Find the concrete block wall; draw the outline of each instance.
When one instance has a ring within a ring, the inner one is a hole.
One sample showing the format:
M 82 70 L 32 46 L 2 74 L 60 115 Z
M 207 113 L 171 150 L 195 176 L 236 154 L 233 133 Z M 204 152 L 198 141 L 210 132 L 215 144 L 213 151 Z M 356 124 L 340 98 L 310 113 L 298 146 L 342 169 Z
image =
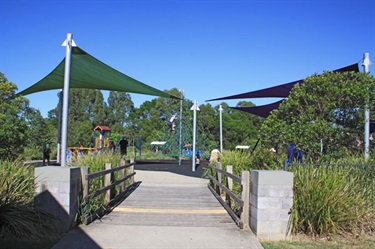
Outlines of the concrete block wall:
M 257 237 L 262 240 L 282 240 L 287 238 L 289 221 L 290 216 L 289 211 L 293 204 L 293 173 L 284 171 L 253 170 L 250 174 L 250 227 Z
M 78 208 L 78 199 L 80 195 L 81 187 L 81 181 L 80 179 L 81 175 L 79 167 L 70 167 L 49 166 L 45 167 L 39 167 L 35 168 L 35 194 L 34 198 L 35 206 L 40 208 L 48 212 L 58 219 L 54 222 L 58 228 L 63 231 L 67 231 L 76 225 L 75 218 Z

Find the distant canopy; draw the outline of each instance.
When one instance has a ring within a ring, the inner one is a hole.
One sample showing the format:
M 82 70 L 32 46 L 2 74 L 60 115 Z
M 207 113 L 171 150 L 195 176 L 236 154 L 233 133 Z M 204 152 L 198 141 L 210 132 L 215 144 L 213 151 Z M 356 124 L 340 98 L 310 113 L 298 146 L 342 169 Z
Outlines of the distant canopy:
M 120 72 L 105 64 L 78 47 L 72 47 L 70 78 L 69 88 L 80 88 L 106 90 L 141 94 L 180 99 L 180 97 L 175 96 L 147 85 Z M 38 92 L 56 89 L 64 89 L 65 57 L 58 66 L 54 70 L 41 80 L 30 87 L 18 93 L 17 95 L 26 95 Z

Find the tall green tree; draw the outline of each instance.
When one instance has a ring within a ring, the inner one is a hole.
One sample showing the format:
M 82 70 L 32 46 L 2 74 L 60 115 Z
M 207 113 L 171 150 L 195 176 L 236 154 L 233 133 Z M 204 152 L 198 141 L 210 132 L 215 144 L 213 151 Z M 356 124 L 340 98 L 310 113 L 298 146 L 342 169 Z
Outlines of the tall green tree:
M 93 89 L 70 89 L 69 101 L 68 128 L 68 146 L 78 147 L 82 143 L 87 147 L 93 147 L 93 131 L 94 125 L 93 123 L 95 107 L 94 109 L 95 98 L 97 94 L 97 90 Z M 107 125 L 106 123 L 101 125 Z
M 27 135 L 28 127 L 25 118 L 29 105 L 29 101 L 22 96 L 16 96 L 15 91 L 17 90 L 17 86 L 13 83 L 8 81 L 4 74 L 0 72 L 0 160 L 9 159 L 11 160 L 17 158 L 22 153 L 24 148 L 27 143 Z
M 244 112 L 230 108 L 226 103 L 222 103 L 223 113 L 222 111 L 223 133 L 223 149 L 234 149 L 238 145 L 254 145 L 260 134 L 259 130 L 263 119 L 255 115 Z M 245 101 L 241 101 L 237 103 L 236 107 L 242 107 L 255 106 L 252 102 Z M 215 109 L 220 108 L 217 105 Z M 216 131 L 216 134 L 219 134 L 219 131 Z
M 286 147 L 287 144 L 294 143 L 296 147 L 304 151 L 306 155 L 316 158 L 321 157 L 321 142 L 324 141 L 324 147 L 328 153 L 338 155 L 347 151 L 363 151 L 364 109 L 366 105 L 373 107 L 375 103 L 375 79 L 367 74 L 350 72 L 344 73 L 325 72 L 321 75 L 313 75 L 305 79 L 305 83 L 294 87 L 286 101 L 283 102 L 278 109 L 273 111 L 269 117 L 264 121 L 261 131 L 262 136 L 262 140 L 270 146 L 280 145 Z
M 91 114 L 91 118 L 94 127 L 105 124 L 107 125 L 109 124 L 108 117 L 108 107 L 104 99 L 102 92 L 99 90 L 95 90 L 94 98 L 90 100 L 92 104 Z
M 134 104 L 129 93 L 123 92 L 111 91 L 108 98 L 108 116 L 109 124 L 113 132 L 124 133 L 126 129 L 125 129 L 128 124 L 129 116 L 129 115 L 131 111 L 134 106 Z
M 55 149 L 57 142 L 57 130 L 48 118 L 44 119 L 39 110 L 30 107 L 27 111 L 25 117 L 28 125 L 27 136 L 27 143 L 24 154 L 25 158 L 32 159 L 42 159 L 42 145 L 46 137 L 49 137 L 52 147 L 51 159 L 55 154 L 56 149 Z

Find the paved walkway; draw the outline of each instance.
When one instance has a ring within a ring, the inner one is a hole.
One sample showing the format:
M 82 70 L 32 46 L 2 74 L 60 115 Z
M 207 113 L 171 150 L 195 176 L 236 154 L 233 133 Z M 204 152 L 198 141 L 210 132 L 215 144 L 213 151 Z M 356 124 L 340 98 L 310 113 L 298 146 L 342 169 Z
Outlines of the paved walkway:
M 116 249 L 120 248 L 139 249 L 192 249 L 263 248 L 251 231 L 239 229 L 225 210 L 212 194 L 207 187 L 208 180 L 201 178 L 203 170 L 199 167 L 195 172 L 191 172 L 191 164 L 186 163 L 179 165 L 174 162 L 173 164 L 137 164 L 135 180 L 142 182 L 137 189 L 108 215 L 87 226 L 82 225 L 69 233 L 55 245 L 52 249 L 73 248 L 97 248 Z

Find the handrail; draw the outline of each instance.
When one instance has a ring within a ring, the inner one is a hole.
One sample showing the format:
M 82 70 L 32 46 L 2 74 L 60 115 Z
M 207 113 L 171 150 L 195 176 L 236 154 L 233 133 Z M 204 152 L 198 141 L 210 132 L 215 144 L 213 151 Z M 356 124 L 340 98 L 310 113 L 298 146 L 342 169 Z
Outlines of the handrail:
M 113 173 L 122 169 L 124 169 L 128 168 L 135 165 L 133 164 L 135 163 L 131 163 L 126 165 L 110 169 L 97 172 L 86 175 L 85 178 L 86 180 L 90 180 L 107 174 L 112 173 Z
M 209 164 L 209 168 L 216 172 L 215 177 L 209 173 L 208 176 L 210 180 L 208 187 L 213 194 L 228 212 L 235 222 L 241 229 L 244 227 L 249 227 L 249 219 L 250 203 L 249 199 L 250 193 L 250 176 L 249 171 L 242 171 L 241 178 L 229 172 L 225 171 L 221 169 L 221 163 L 217 162 L 218 167 Z M 232 179 L 241 184 L 241 198 L 232 192 L 231 187 L 229 183 L 229 178 Z M 239 204 L 241 208 L 241 213 L 239 217 L 234 211 L 231 204 L 231 198 Z M 225 176 L 226 181 L 226 187 L 221 182 L 221 174 Z M 221 196 L 221 191 L 222 189 L 226 194 L 225 202 Z
M 135 174 L 135 172 L 134 172 L 131 174 L 126 176 L 126 177 L 119 180 L 113 183 L 102 188 L 97 190 L 91 194 L 87 195 L 84 200 L 86 202 L 91 198 L 93 198 L 99 195 L 104 193 L 108 190 L 112 189 L 113 188 L 119 184 L 134 176 Z
M 208 175 L 209 178 L 217 185 L 218 185 L 231 197 L 232 197 L 242 208 L 244 204 L 243 201 L 232 192 L 231 191 L 231 190 L 220 183 L 210 175 Z
M 121 164 L 125 164 L 119 167 L 113 168 L 111 163 L 106 163 L 106 170 L 89 174 L 89 167 L 81 167 L 82 183 L 83 192 L 82 195 L 82 204 L 84 205 L 88 203 L 90 199 L 98 196 L 105 193 L 104 200 L 104 206 L 109 205 L 110 202 L 121 194 L 126 192 L 127 188 L 125 188 L 125 181 L 130 179 L 129 185 L 134 184 L 134 175 L 136 174 L 134 171 L 134 164 L 135 166 L 134 158 L 131 158 L 129 164 L 126 164 L 124 160 L 121 161 Z M 104 187 L 101 188 L 91 193 L 90 192 L 90 180 L 94 179 L 101 176 L 104 176 Z M 85 223 L 86 225 L 94 219 L 91 214 L 89 216 L 85 218 Z M 114 188 L 118 185 L 120 185 L 120 191 L 118 191 L 116 196 L 112 195 Z M 114 178 L 114 174 L 112 173 L 120 171 L 120 179 L 116 180 Z M 129 168 L 129 173 L 127 176 L 125 170 L 125 169 Z M 95 213 L 102 209 L 101 206 Z
M 229 177 L 239 183 L 241 183 L 241 178 L 240 178 L 235 175 L 221 169 L 217 168 L 210 164 L 209 163 L 209 167 L 227 176 L 228 177 Z

